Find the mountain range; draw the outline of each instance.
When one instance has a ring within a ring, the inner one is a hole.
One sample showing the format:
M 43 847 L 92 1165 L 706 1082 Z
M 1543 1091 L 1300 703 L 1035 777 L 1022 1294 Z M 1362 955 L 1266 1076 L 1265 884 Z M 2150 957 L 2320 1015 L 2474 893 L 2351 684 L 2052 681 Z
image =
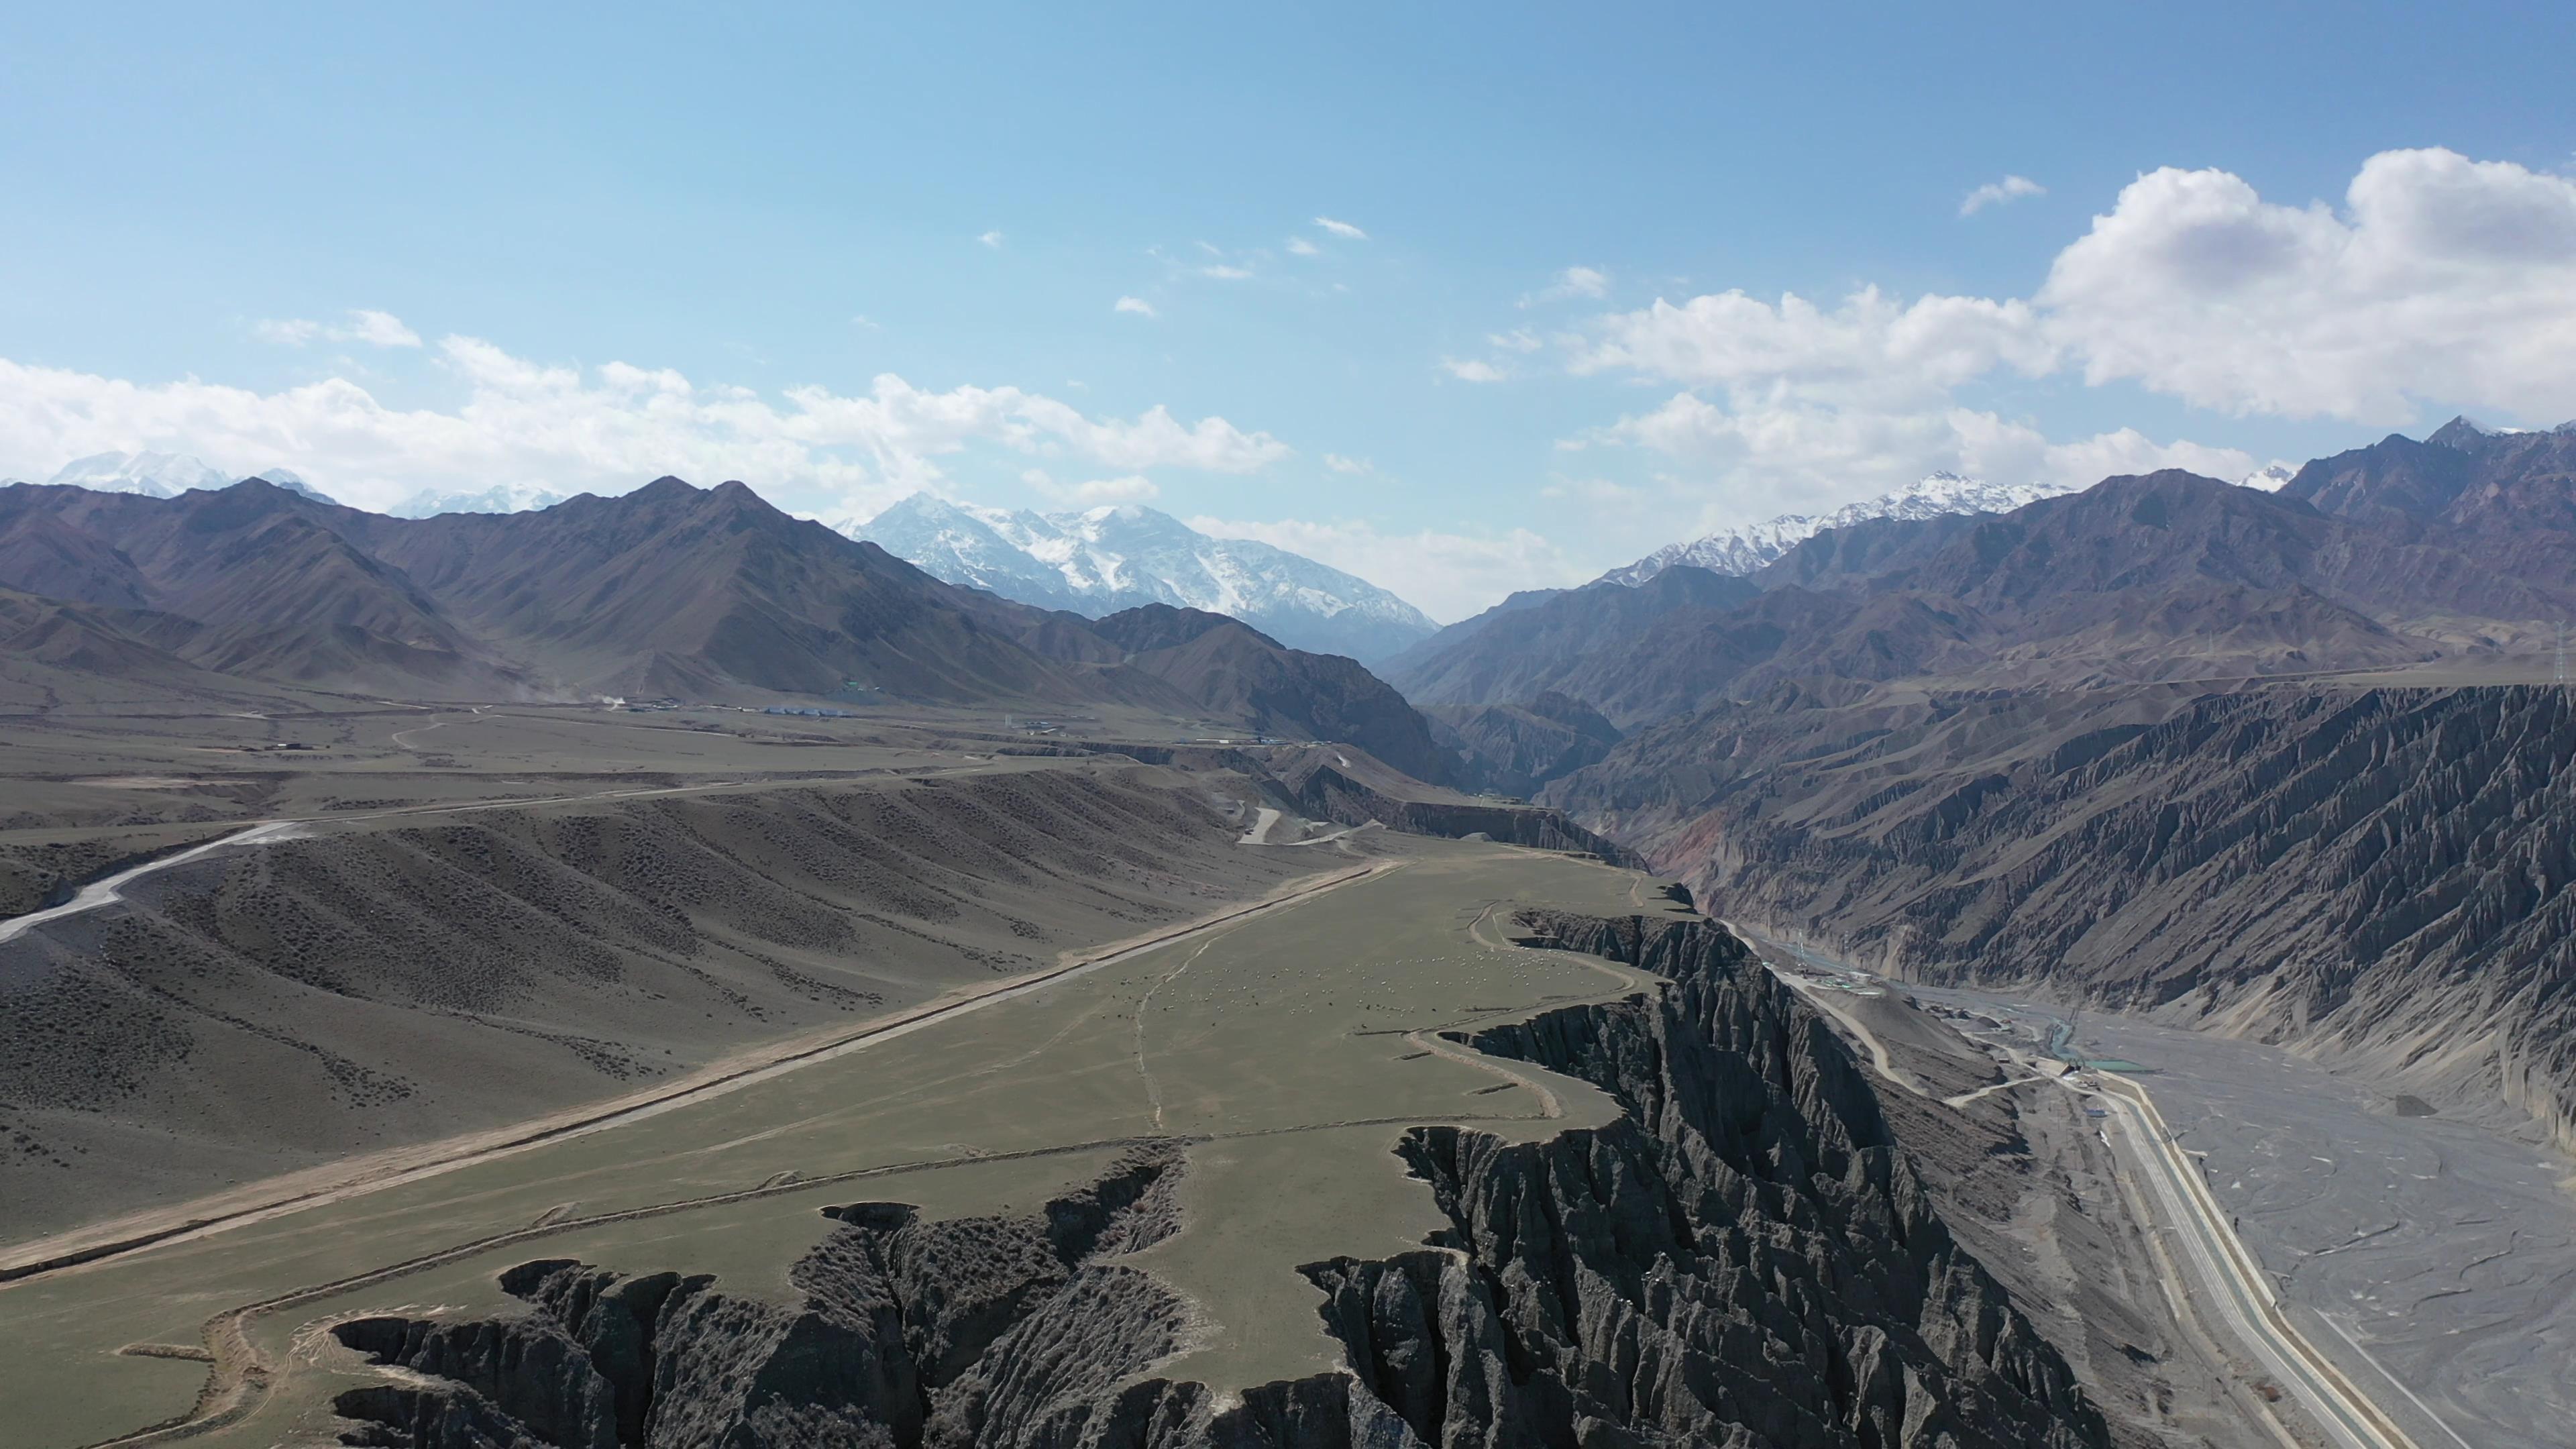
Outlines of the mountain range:
M 1637 586 L 1676 564 L 1737 576 L 1753 574 L 1808 538 L 1825 531 L 1879 518 L 1918 519 L 1946 515 L 2001 513 L 2072 489 L 2051 484 L 1995 484 L 1938 470 L 1900 490 L 1849 504 L 1828 514 L 1782 516 L 1666 546 L 1630 564 L 1603 574 L 1597 582 Z
M 1638 586 L 1665 569 L 1680 564 L 1738 576 L 1754 574 L 1816 534 L 1878 519 L 1919 520 L 1940 517 L 2006 513 L 2042 499 L 2078 490 L 2076 485 L 2045 483 L 1998 484 L 1937 470 L 1903 489 L 1845 505 L 1829 514 L 1782 516 L 1663 547 L 1632 563 L 1605 573 L 1596 581 Z M 2266 492 L 2279 490 L 2292 479 L 2295 470 L 2277 462 L 2236 481 L 2239 486 Z
M 776 510 L 739 482 L 704 490 L 668 477 L 616 498 L 582 496 L 538 512 L 399 519 L 329 504 L 259 479 L 168 497 L 20 483 L 0 490 L 0 693 L 38 707 L 74 697 L 136 702 L 296 690 L 464 700 L 647 697 L 758 703 L 783 697 L 941 704 L 1127 705 L 1170 719 L 1228 721 L 1283 738 L 1347 740 L 1433 782 L 1449 775 L 1447 758 L 1402 698 L 1350 660 L 1292 650 L 1234 620 L 1161 608 L 1092 621 L 945 584 L 878 548 Z
M 925 492 L 912 495 L 871 519 L 838 525 L 844 534 L 874 543 L 945 581 L 1037 606 L 1097 617 L 1149 603 L 1230 615 L 1296 648 L 1344 655 L 1372 664 L 1432 634 L 1438 625 L 1393 593 L 1347 573 L 1255 540 L 1212 537 L 1154 509 L 1130 503 L 1052 514 L 959 504 Z
M 236 480 L 193 456 L 160 452 L 105 452 L 72 460 L 48 479 L 55 485 L 170 499 L 188 491 L 221 489 Z M 294 472 L 284 467 L 271 467 L 251 476 L 325 503 L 334 501 Z
M 498 484 L 476 492 L 421 490 L 388 510 L 390 516 L 401 518 L 426 518 L 452 513 L 508 514 L 541 510 L 566 501 L 566 496 L 529 484 Z
M 1944 512 L 1863 519 L 1814 532 L 1747 576 L 1674 561 L 1633 585 L 1604 581 L 1566 592 L 1522 594 L 1387 661 L 1381 671 L 1419 705 L 1440 710 L 1524 706 L 1552 692 L 1599 712 L 1621 731 L 1754 696 L 1789 681 L 1841 692 L 1917 677 L 2014 688 L 2272 677 L 2437 664 L 2473 668 L 2536 647 L 2576 605 L 2576 432 L 2490 433 L 2457 421 L 2420 442 L 2400 436 L 2266 478 L 2276 492 L 2175 471 L 2113 479 L 1996 514 Z

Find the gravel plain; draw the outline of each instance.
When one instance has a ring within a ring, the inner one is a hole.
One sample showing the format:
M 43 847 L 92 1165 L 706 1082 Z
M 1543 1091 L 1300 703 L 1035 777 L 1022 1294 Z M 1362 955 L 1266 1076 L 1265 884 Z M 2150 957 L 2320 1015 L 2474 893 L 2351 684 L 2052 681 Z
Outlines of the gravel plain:
M 2576 1166 L 2508 1123 L 2456 1121 L 2280 1048 L 2090 1012 L 2076 1018 L 2069 1049 L 2087 1057 L 2131 1060 L 2184 1147 L 2205 1163 L 2213 1189 L 2312 1341 L 2407 1424 L 2422 1449 L 2563 1449 L 2576 1442 Z M 1906 987 L 1925 1004 L 1963 1006 L 2010 1022 L 2044 1042 L 2068 1013 L 2030 998 Z

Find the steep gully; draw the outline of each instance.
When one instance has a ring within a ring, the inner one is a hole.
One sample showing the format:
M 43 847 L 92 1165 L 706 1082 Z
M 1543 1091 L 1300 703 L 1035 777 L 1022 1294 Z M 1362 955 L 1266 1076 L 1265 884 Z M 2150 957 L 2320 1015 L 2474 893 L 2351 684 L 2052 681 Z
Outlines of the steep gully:
M 1416 1125 L 1397 1148 L 1450 1224 L 1422 1249 L 1385 1260 L 1332 1259 L 1305 1267 L 1348 1371 L 1228 1391 L 1153 1373 L 1193 1332 L 1188 1305 L 1119 1257 L 1177 1231 L 1178 1143 L 1144 1144 L 1099 1181 L 1028 1216 L 926 1222 L 898 1203 L 829 1208 L 833 1226 L 791 1272 L 799 1306 L 749 1302 L 679 1271 L 625 1278 L 564 1260 L 534 1260 L 502 1277 L 527 1311 L 485 1320 L 366 1318 L 337 1325 L 339 1341 L 407 1374 L 341 1396 L 356 1443 L 384 1446 L 958 1445 L 1558 1445 L 2102 1446 L 2115 1441 L 2065 1363 L 1947 1228 L 1853 1057 L 1820 1019 L 1713 923 L 1522 914 L 1530 938 L 1641 967 L 1669 983 L 1609 1005 L 1567 1007 L 1457 1044 L 1593 1082 L 1624 1109 L 1610 1125 L 1512 1143 L 1460 1124 Z

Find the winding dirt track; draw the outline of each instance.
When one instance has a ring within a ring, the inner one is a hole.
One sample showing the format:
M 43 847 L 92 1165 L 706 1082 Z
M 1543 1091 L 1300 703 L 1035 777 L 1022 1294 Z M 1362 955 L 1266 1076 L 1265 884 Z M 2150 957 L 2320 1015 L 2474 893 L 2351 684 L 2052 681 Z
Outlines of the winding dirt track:
M 136 879 L 200 857 L 222 848 L 257 844 L 289 835 L 301 822 L 280 820 L 260 823 L 243 830 L 116 873 L 81 888 L 71 900 L 62 904 L 0 921 L 0 942 L 9 941 L 29 930 L 46 923 L 98 909 L 119 899 L 122 888 Z
M 1221 911 L 1191 923 L 1118 943 L 1049 970 L 943 996 L 925 1005 L 857 1026 L 770 1043 L 709 1064 L 691 1077 L 637 1094 L 504 1128 L 404 1149 L 275 1179 L 216 1200 L 134 1217 L 21 1245 L 0 1261 L 0 1286 L 66 1272 L 411 1182 L 580 1135 L 612 1128 L 704 1100 L 1009 1000 L 1160 947 L 1277 911 L 1331 890 L 1402 867 L 1402 861 L 1383 860 L 1296 884 L 1257 902 Z

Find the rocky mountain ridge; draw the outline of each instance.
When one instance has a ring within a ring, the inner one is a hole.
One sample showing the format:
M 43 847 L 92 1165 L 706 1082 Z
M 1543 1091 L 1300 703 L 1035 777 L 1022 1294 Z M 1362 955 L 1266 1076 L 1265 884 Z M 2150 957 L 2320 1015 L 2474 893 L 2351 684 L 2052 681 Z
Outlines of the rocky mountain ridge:
M 1996 484 L 1946 471 L 1936 471 L 1903 488 L 1819 515 L 1790 514 L 1665 546 L 1628 565 L 1606 572 L 1596 582 L 1635 586 L 1678 564 L 1741 577 L 1753 575 L 1805 540 L 1822 532 L 1880 518 L 1911 520 L 1944 516 L 2004 513 L 2038 500 L 2074 490 L 2069 486 L 2042 483 Z

